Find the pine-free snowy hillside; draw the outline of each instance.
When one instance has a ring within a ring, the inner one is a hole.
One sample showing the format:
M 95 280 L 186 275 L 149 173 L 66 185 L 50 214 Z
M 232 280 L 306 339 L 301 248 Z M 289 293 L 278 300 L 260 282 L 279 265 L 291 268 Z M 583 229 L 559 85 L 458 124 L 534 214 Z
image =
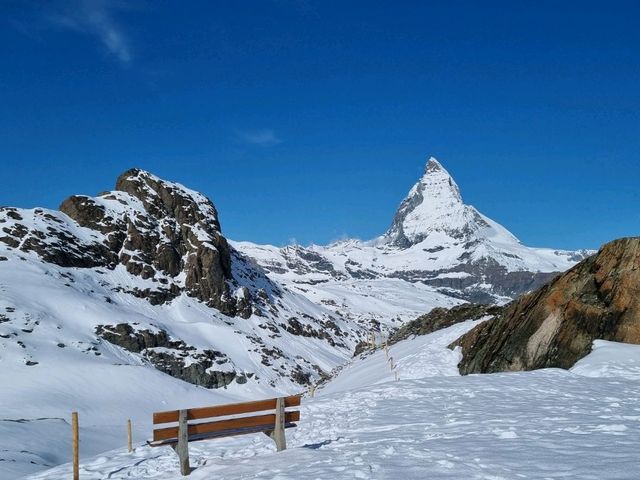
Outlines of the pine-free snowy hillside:
M 62 203 L 61 210 L 0 208 L 0 406 L 0 473 L 2 480 L 59 463 L 64 458 L 48 448 L 66 428 L 70 411 L 79 410 L 85 432 L 107 431 L 97 446 L 87 447 L 86 454 L 118 446 L 122 435 L 111 436 L 130 416 L 141 430 L 154 410 L 215 403 L 225 399 L 249 398 L 299 392 L 351 358 L 355 346 L 368 332 L 269 279 L 260 268 L 229 245 L 222 234 L 216 210 L 207 198 L 181 185 L 159 179 L 146 171 L 130 170 L 118 178 L 115 190 L 94 197 L 74 195 Z M 43 445 L 19 446 L 13 439 L 34 436 Z M 214 394 L 200 387 L 217 389 Z
M 333 480 L 372 479 L 466 479 L 489 480 L 533 479 L 632 480 L 637 478 L 637 448 L 640 443 L 640 346 L 596 342 L 595 351 L 570 371 L 552 369 L 504 374 L 459 376 L 456 365 L 461 352 L 448 349 L 446 345 L 479 322 L 466 322 L 426 335 L 398 342 L 388 352 L 395 360 L 400 379 L 396 381 L 382 350 L 356 359 L 312 398 L 304 398 L 298 427 L 287 431 L 288 450 L 276 453 L 272 441 L 261 434 L 191 443 L 191 464 L 197 468 L 188 479 L 270 479 L 295 480 L 306 478 Z M 122 448 L 86 459 L 81 465 L 81 478 L 89 480 L 155 479 L 181 480 L 176 453 L 169 447 L 152 449 L 139 443 L 132 455 Z M 71 471 L 68 464 L 34 475 L 28 480 L 67 480 Z
M 507 301 L 538 286 L 594 252 L 583 250 L 577 252 L 526 247 L 506 229 L 463 202 L 460 190 L 453 178 L 435 158 L 429 158 L 423 175 L 401 203 L 387 233 L 371 241 L 345 240 L 326 246 L 289 246 L 280 248 L 243 242 L 233 242 L 236 248 L 254 259 L 276 280 L 337 312 L 347 312 L 355 318 L 373 318 L 387 324 L 394 309 L 403 321 L 412 319 L 436 306 L 450 306 L 463 300 L 490 303 Z

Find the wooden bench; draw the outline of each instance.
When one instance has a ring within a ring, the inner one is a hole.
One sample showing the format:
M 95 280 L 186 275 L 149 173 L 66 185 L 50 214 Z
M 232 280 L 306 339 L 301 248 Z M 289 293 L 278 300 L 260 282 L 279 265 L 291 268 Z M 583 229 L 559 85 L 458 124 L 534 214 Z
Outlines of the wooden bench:
M 286 449 L 285 429 L 295 427 L 300 418 L 300 410 L 286 411 L 286 408 L 299 406 L 301 402 L 301 395 L 263 400 L 207 407 L 153 413 L 153 425 L 159 425 L 173 423 L 177 425 L 153 429 L 153 440 L 147 443 L 153 447 L 167 445 L 171 446 L 179 456 L 182 475 L 188 475 L 191 470 L 189 464 L 188 442 L 253 433 L 263 432 L 273 439 L 278 451 Z M 248 413 L 260 412 L 274 410 L 273 413 L 254 415 L 244 415 Z M 234 416 L 223 420 L 207 421 L 213 418 Z

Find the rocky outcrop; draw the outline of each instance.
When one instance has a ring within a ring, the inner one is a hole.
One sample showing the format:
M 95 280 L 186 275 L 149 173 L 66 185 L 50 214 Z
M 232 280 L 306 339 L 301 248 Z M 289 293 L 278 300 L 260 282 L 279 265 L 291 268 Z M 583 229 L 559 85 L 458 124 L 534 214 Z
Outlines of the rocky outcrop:
M 532 290 L 542 285 L 557 275 L 557 272 L 509 271 L 494 260 L 485 258 L 477 261 L 469 261 L 469 263 L 461 263 L 452 268 L 432 271 L 418 270 L 409 270 L 393 272 L 390 277 L 402 279 L 413 283 L 418 282 L 433 286 L 450 295 L 474 303 L 490 303 L 495 302 L 496 296 L 514 298 Z M 487 291 L 484 286 L 488 284 L 492 286 L 491 292 Z M 456 275 L 461 273 L 465 275 Z
M 64 217 L 57 212 L 49 212 L 38 208 L 28 211 L 30 217 L 25 219 L 25 212 L 11 207 L 0 208 L 0 241 L 12 249 L 16 249 L 25 252 L 35 252 L 43 261 L 65 267 L 87 268 L 100 267 L 112 268 L 118 263 L 117 255 L 101 241 L 100 236 L 88 234 L 81 238 L 77 236 Z
M 230 247 L 221 233 L 216 209 L 209 199 L 178 184 L 164 181 L 149 173 L 135 168 L 124 173 L 117 179 L 115 191 L 106 193 L 96 198 L 81 196 L 72 196 L 61 204 L 60 209 L 83 227 L 99 231 L 105 235 L 108 248 L 117 255 L 119 263 L 125 266 L 128 272 L 146 279 L 158 277 L 167 280 L 184 274 L 184 288 L 187 293 L 228 315 L 236 315 L 236 300 L 229 290 L 228 281 L 232 280 Z M 181 289 L 162 288 L 161 300 L 179 294 Z M 243 307 L 242 314 L 250 313 Z M 149 295 L 157 299 L 158 295 Z
M 166 331 L 162 330 L 152 331 L 148 329 L 139 330 L 128 324 L 117 324 L 115 325 L 99 325 L 96 329 L 96 334 L 108 342 L 134 353 L 139 353 L 157 369 L 172 376 L 206 388 L 216 388 L 225 387 L 235 379 L 240 383 L 244 383 L 246 379 L 245 375 L 238 376 L 234 370 L 230 368 L 230 361 L 224 353 L 208 349 L 200 350 L 188 345 L 183 341 L 170 338 Z M 226 370 L 220 367 L 227 365 Z
M 455 324 L 469 320 L 476 320 L 486 317 L 494 317 L 502 312 L 504 307 L 495 305 L 477 304 L 468 303 L 448 308 L 438 307 L 412 321 L 405 324 L 389 337 L 388 343 L 393 344 L 413 336 L 420 335 L 426 335 L 438 330 L 449 327 Z
M 63 267 L 116 269 L 120 265 L 130 274 L 144 280 L 141 285 L 128 283 L 113 288 L 147 300 L 154 305 L 165 303 L 184 293 L 227 315 L 246 318 L 271 306 L 271 299 L 279 294 L 279 288 L 268 279 L 262 270 L 230 246 L 221 232 L 217 211 L 211 201 L 204 196 L 176 183 L 165 181 L 146 171 L 131 168 L 116 180 L 115 190 L 93 197 L 75 194 L 61 203 L 59 212 L 40 209 L 30 210 L 0 208 L 0 241 L 10 249 L 35 253 L 45 262 Z
M 526 370 L 550 367 L 570 368 L 578 360 L 590 352 L 593 340 L 597 339 L 640 344 L 640 237 L 619 239 L 604 245 L 596 255 L 584 260 L 574 267 L 537 290 L 522 297 L 508 306 L 504 312 L 491 321 L 481 324 L 453 344 L 462 346 L 463 359 L 459 365 L 462 374 L 505 371 Z

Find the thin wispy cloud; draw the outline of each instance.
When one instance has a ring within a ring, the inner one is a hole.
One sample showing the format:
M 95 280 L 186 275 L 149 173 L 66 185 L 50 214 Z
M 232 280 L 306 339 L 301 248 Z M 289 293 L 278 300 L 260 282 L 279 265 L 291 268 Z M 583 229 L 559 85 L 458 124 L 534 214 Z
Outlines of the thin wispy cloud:
M 238 136 L 243 142 L 262 147 L 270 147 L 282 143 L 282 140 L 277 136 L 273 130 L 269 129 L 260 129 L 262 130 L 245 131 L 237 132 Z
M 35 16 L 32 23 L 32 27 L 35 32 L 49 29 L 66 30 L 89 37 L 100 43 L 106 52 L 122 64 L 127 65 L 133 61 L 133 53 L 128 36 L 116 18 L 119 11 L 131 9 L 129 4 L 116 0 L 67 0 L 42 4 L 35 4 Z M 20 30 L 23 34 L 26 27 L 24 22 L 19 22 Z

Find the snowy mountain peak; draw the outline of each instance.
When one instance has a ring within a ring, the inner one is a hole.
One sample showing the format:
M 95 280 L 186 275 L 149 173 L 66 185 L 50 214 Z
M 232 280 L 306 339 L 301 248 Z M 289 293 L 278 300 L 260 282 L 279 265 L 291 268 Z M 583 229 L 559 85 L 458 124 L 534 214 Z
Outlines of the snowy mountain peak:
M 449 197 L 453 199 L 457 202 L 462 202 L 459 188 L 453 178 L 449 173 L 435 157 L 430 157 L 425 168 L 424 174 L 418 183 L 413 188 L 420 186 L 424 196 L 435 198 Z
M 425 167 L 425 174 L 429 173 L 428 172 L 441 170 L 446 171 L 442 165 L 435 157 L 431 156 L 427 159 L 427 163 Z
M 434 232 L 441 232 L 457 238 L 463 233 L 477 230 L 479 226 L 484 227 L 486 223 L 474 209 L 465 205 L 462 200 L 459 188 L 453 178 L 437 159 L 430 157 L 425 168 L 424 174 L 411 189 L 406 197 L 401 203 L 397 211 L 390 228 L 384 237 L 387 243 L 404 248 L 421 242 Z M 471 221 L 480 225 L 469 225 Z

